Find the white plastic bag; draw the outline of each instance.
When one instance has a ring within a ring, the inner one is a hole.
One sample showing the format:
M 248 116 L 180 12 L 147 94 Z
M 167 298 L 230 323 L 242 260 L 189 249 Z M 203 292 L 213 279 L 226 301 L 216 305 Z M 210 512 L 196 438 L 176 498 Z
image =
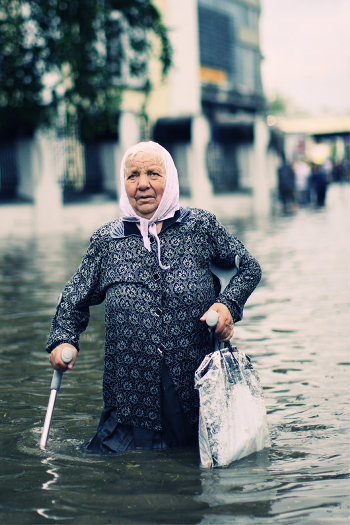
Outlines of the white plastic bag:
M 248 356 L 235 348 L 226 348 L 213 352 L 205 357 L 195 374 L 195 388 L 199 390 L 200 403 L 199 422 L 199 444 L 201 464 L 205 468 L 225 466 L 254 452 L 261 450 L 270 446 L 270 440 L 267 422 L 266 411 L 260 379 L 257 373 L 254 369 Z

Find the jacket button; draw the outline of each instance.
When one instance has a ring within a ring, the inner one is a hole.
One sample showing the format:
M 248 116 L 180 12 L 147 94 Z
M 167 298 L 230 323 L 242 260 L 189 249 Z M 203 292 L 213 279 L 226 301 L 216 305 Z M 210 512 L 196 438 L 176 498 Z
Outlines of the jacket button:
M 158 353 L 162 355 L 163 353 L 166 349 L 164 345 L 162 344 L 160 344 L 157 349 L 158 352 L 160 352 Z
M 154 311 L 154 315 L 157 317 L 159 317 L 161 315 L 162 311 L 160 308 L 158 308 Z
M 156 272 L 153 276 L 154 280 L 157 281 L 160 279 L 160 275 L 157 273 Z

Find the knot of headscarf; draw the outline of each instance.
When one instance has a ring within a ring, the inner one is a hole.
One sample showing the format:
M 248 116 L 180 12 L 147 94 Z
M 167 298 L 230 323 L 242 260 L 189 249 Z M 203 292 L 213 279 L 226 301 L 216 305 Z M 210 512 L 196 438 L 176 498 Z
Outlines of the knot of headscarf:
M 162 269 L 168 269 L 169 267 L 162 264 L 160 255 L 160 241 L 158 236 L 156 223 L 172 217 L 179 208 L 179 186 L 177 169 L 171 156 L 167 150 L 157 143 L 151 141 L 139 143 L 129 148 L 125 153 L 121 162 L 120 175 L 120 185 L 121 191 L 119 205 L 122 215 L 121 219 L 124 221 L 136 222 L 140 222 L 140 230 L 144 246 L 149 252 L 151 249 L 149 234 L 153 235 L 156 240 L 158 249 L 158 260 L 159 264 Z M 135 154 L 143 152 L 152 153 L 157 157 L 160 157 L 164 162 L 166 170 L 166 174 L 165 189 L 158 207 L 153 216 L 149 219 L 138 216 L 130 203 L 125 188 L 125 163 L 129 156 Z

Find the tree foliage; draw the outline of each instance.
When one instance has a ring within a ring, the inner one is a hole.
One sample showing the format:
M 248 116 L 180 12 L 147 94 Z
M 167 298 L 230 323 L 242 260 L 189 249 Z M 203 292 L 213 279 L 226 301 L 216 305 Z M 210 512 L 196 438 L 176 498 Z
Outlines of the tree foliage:
M 54 124 L 58 118 L 85 122 L 93 132 L 103 134 L 115 130 L 123 89 L 129 86 L 148 92 L 151 87 L 146 68 L 152 51 L 150 36 L 154 34 L 159 43 L 163 76 L 167 73 L 171 63 L 172 50 L 159 12 L 150 0 L 0 0 L 0 133 L 8 135 L 26 135 L 43 125 Z
M 277 115 L 286 113 L 289 104 L 289 100 L 281 94 L 280 93 L 276 93 L 273 98 L 269 100 L 268 107 L 269 113 L 273 115 Z

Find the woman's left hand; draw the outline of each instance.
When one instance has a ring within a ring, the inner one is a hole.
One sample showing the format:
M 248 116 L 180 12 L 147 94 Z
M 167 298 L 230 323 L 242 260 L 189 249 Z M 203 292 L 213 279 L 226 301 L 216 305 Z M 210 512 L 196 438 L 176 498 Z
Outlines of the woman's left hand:
M 222 303 L 214 303 L 204 315 L 199 319 L 204 322 L 209 311 L 210 310 L 215 310 L 218 314 L 218 323 L 215 330 L 215 334 L 217 338 L 220 342 L 225 342 L 229 341 L 232 337 L 234 333 L 234 323 L 230 312 L 228 308 Z M 211 328 L 208 329 L 211 331 Z

